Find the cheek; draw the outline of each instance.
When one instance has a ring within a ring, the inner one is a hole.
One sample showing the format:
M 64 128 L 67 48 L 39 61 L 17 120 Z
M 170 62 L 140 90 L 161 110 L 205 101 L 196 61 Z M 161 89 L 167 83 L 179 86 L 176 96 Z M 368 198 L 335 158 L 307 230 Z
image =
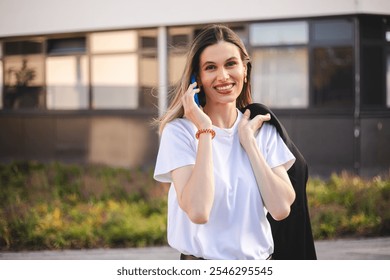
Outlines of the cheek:
M 244 69 L 240 69 L 238 70 L 237 68 L 236 75 L 236 76 L 243 79 L 245 75 L 245 69 L 243 68 Z
M 201 79 L 201 84 L 200 86 L 204 88 L 208 88 L 211 87 L 213 79 L 211 79 L 213 78 L 209 76 L 211 75 L 204 75 L 200 77 Z

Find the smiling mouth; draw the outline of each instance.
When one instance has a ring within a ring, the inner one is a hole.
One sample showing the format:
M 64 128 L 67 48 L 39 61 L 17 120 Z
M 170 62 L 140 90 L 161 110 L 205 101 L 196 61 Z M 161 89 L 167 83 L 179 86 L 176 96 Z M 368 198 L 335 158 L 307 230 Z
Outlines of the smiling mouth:
M 228 91 L 232 89 L 234 85 L 235 84 L 227 84 L 229 85 L 217 86 L 214 88 L 218 91 Z

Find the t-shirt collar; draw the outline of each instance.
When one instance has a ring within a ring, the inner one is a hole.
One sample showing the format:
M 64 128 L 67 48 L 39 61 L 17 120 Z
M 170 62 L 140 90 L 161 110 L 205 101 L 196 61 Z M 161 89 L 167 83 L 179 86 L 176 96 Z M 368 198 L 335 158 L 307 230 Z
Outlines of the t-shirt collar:
M 238 125 L 241 119 L 242 119 L 242 115 L 243 115 L 240 110 L 236 109 L 237 111 L 237 117 L 232 127 L 230 128 L 221 128 L 213 125 L 213 129 L 216 131 L 216 135 L 223 136 L 231 136 L 235 134 L 238 130 Z

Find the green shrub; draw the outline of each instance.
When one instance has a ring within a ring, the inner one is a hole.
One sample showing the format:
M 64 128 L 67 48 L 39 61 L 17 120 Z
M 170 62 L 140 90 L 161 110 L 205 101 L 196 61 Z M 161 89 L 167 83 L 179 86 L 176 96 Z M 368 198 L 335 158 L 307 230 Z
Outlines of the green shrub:
M 151 171 L 138 169 L 132 170 L 99 166 L 64 165 L 59 163 L 43 164 L 32 162 L 17 162 L 0 166 L 0 250 L 41 249 L 89 248 L 127 246 L 135 247 L 166 244 L 166 189 L 152 179 Z
M 334 174 L 326 181 L 315 178 L 310 179 L 307 188 L 307 192 L 314 239 L 321 239 L 350 236 L 367 236 L 390 235 L 390 180 L 378 176 L 371 179 L 365 179 L 344 172 L 339 175 Z
M 116 168 L 101 166 L 89 166 L 55 163 L 45 164 L 34 162 L 16 162 L 0 165 L 0 250 L 53 249 L 113 247 L 136 247 L 166 245 L 167 188 L 153 180 L 151 170 Z M 368 180 L 346 173 L 332 175 L 328 180 L 310 178 L 307 188 L 308 199 L 313 232 L 315 239 L 321 239 L 341 237 L 390 235 L 390 179 L 379 176 Z

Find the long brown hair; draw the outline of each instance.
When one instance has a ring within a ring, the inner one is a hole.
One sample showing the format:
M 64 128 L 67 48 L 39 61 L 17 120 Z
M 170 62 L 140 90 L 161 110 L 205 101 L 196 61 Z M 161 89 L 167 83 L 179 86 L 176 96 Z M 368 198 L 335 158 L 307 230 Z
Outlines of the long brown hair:
M 171 101 L 169 106 L 166 112 L 157 122 L 159 126 L 159 133 L 161 134 L 163 129 L 167 123 L 177 118 L 182 118 L 184 115 L 184 110 L 181 99 L 182 95 L 187 91 L 189 84 L 191 73 L 199 73 L 199 67 L 200 57 L 204 49 L 211 45 L 217 44 L 218 42 L 223 41 L 236 45 L 239 49 L 242 61 L 247 66 L 247 81 L 244 85 L 241 93 L 236 101 L 236 106 L 239 110 L 252 103 L 251 92 L 251 84 L 250 80 L 251 70 L 251 65 L 250 58 L 246 49 L 239 36 L 232 30 L 226 26 L 222 25 L 209 25 L 204 28 L 196 37 L 192 43 L 187 54 L 187 58 L 186 63 L 182 77 L 174 87 L 170 93 Z M 205 102 L 201 98 L 201 102 Z

